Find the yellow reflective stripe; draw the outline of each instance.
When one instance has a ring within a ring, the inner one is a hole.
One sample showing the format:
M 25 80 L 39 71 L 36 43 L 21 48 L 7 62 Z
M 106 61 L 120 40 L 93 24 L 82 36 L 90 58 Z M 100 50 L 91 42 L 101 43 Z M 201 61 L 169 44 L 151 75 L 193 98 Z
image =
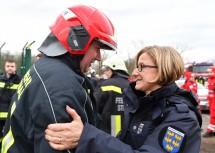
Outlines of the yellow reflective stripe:
M 5 86 L 5 82 L 0 82 L 0 88 L 3 88 Z
M 120 88 L 116 86 L 103 86 L 101 87 L 102 91 L 112 91 L 122 94 L 121 88 Z
M 115 137 L 121 129 L 121 115 L 111 115 L 111 135 Z
M 10 89 L 15 89 L 16 90 L 18 88 L 19 84 L 14 84 L 11 86 L 7 88 Z
M 14 142 L 14 138 L 12 132 L 11 127 L 10 125 L 10 129 L 4 138 L 3 137 L 2 146 L 1 153 L 7 153 L 8 149 L 11 147 Z M 11 113 L 10 115 L 11 117 L 16 107 L 16 102 L 14 101 L 11 108 Z
M 11 117 L 16 107 L 16 105 L 15 101 L 14 101 L 11 108 L 11 112 L 10 117 Z
M 1 153 L 7 153 L 8 149 L 11 147 L 14 142 L 13 133 L 12 135 L 11 127 L 10 129 L 6 136 L 3 138 L 2 147 Z
M 8 114 L 8 112 L 0 112 L 0 119 L 6 119 Z
M 88 89 L 88 94 L 90 94 L 90 89 Z
M 15 89 L 16 90 L 18 88 L 19 84 L 14 84 L 11 86 L 7 87 L 7 89 Z M 4 88 L 5 84 L 6 83 L 0 82 L 0 88 Z

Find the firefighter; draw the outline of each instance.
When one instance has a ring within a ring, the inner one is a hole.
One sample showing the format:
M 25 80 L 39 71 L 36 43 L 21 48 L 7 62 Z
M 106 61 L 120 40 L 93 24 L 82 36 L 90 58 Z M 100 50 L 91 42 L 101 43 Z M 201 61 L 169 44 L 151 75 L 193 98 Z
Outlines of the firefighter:
M 117 55 L 115 55 L 103 61 L 102 65 L 102 70 L 104 71 L 104 75 L 106 75 L 108 79 L 105 80 L 101 82 L 94 95 L 97 102 L 97 108 L 98 112 L 101 116 L 102 120 L 103 121 L 99 122 L 98 128 L 112 135 L 112 136 L 116 136 L 117 134 L 121 129 L 123 122 L 124 105 L 122 97 L 122 89 L 126 88 L 129 85 L 130 81 L 128 80 L 130 77 L 127 71 L 127 69 L 125 63 L 122 58 Z
M 44 133 L 45 130 L 50 123 L 55 123 L 71 122 L 72 118 L 66 113 L 65 109 L 67 105 L 75 109 L 81 117 L 84 124 L 88 123 L 93 125 L 97 125 L 97 116 L 95 104 L 95 100 L 93 97 L 93 92 L 88 93 L 88 89 L 93 90 L 90 82 L 84 74 L 95 60 L 101 61 L 101 56 L 100 49 L 116 50 L 117 45 L 114 27 L 108 17 L 101 11 L 93 7 L 82 5 L 76 5 L 68 8 L 59 15 L 55 22 L 50 28 L 51 32 L 40 46 L 38 50 L 44 54 L 30 69 L 25 75 L 12 100 L 12 104 L 10 110 L 6 123 L 2 147 L 2 153 L 63 153 L 67 152 L 74 153 L 74 148 L 66 151 L 58 151 L 51 148 L 47 140 L 45 140 Z M 59 143 L 61 140 L 59 137 Z
M 209 124 L 207 128 L 205 134 L 204 132 L 203 137 L 207 138 L 208 137 L 215 137 L 215 67 L 210 67 L 208 70 L 208 89 L 209 91 L 208 96 L 208 100 L 210 113 L 210 117 Z
M 0 75 L 0 143 L 2 142 L 3 134 L 3 128 L 5 124 L 5 123 L 8 113 L 9 106 L 11 102 L 11 99 L 17 88 L 21 80 L 21 76 L 19 76 L 16 72 L 17 67 L 15 61 L 12 59 L 8 59 L 7 61 L 6 59 L 4 66 L 5 70 L 4 74 Z

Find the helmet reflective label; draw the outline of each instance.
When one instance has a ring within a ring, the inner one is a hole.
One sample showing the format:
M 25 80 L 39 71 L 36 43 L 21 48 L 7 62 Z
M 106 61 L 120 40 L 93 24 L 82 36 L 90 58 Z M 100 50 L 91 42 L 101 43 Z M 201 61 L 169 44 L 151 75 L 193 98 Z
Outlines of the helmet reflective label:
M 71 10 L 67 9 L 65 10 L 60 14 L 64 17 L 65 20 L 67 20 L 71 18 L 76 17 L 76 16 Z
M 79 46 L 77 40 L 73 40 L 74 45 L 77 47 Z

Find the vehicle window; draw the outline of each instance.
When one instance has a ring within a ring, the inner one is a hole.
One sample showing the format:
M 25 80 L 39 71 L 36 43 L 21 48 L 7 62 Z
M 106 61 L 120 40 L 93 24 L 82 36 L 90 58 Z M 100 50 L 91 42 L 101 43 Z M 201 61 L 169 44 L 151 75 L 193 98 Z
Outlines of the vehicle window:
M 202 73 L 207 72 L 207 70 L 209 66 L 210 65 L 204 66 L 200 65 L 202 66 L 197 65 L 195 66 L 193 66 L 193 72 Z

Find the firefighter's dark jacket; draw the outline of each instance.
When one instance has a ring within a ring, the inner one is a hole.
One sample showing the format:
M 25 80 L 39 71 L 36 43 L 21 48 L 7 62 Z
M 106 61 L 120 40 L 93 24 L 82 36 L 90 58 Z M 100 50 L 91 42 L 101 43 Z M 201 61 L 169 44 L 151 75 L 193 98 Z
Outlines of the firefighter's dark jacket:
M 85 124 L 79 143 L 76 150 L 76 153 L 96 153 L 100 152 L 105 153 L 164 153 L 170 152 L 179 153 L 198 153 L 200 148 L 201 138 L 200 125 L 195 112 L 188 108 L 189 104 L 185 98 L 174 94 L 178 89 L 177 85 L 174 83 L 170 84 L 155 91 L 146 96 L 143 92 L 139 92 L 134 89 L 133 82 L 130 87 L 124 90 L 125 97 L 124 98 L 125 109 L 124 124 L 121 132 L 118 136 L 118 139 L 111 136 L 97 129 L 93 126 L 89 124 Z M 193 109 L 196 106 L 189 106 Z
M 13 104 L 11 105 L 9 114 L 6 123 L 5 132 L 4 130 L 3 148 L 2 153 L 23 153 L 64 153 L 68 152 L 67 150 L 61 151 L 53 150 L 45 138 L 45 134 L 44 132 L 48 125 L 52 123 L 62 123 L 71 122 L 71 118 L 65 109 L 67 105 L 75 109 L 84 123 L 96 124 L 95 112 L 93 107 L 95 107 L 87 92 L 88 86 L 88 81 L 86 82 L 84 75 L 80 72 L 79 63 L 75 61 L 67 54 L 54 58 L 45 56 L 45 55 L 38 60 L 25 75 L 21 82 L 15 95 L 12 100 Z M 71 153 L 76 151 L 74 150 L 70 150 Z
M 20 76 L 17 74 L 13 74 L 8 78 L 7 79 L 6 74 L 2 74 L 4 75 L 0 75 L 0 120 L 6 120 L 7 116 L 7 114 L 9 107 L 11 99 L 17 88 L 21 80 L 21 76 Z
M 121 118 L 123 115 L 124 111 L 124 107 L 120 107 L 121 105 L 123 106 L 123 100 L 119 100 L 122 99 L 122 89 L 128 87 L 129 83 L 128 77 L 129 78 L 130 78 L 129 74 L 123 71 L 114 71 L 113 75 L 109 79 L 102 81 L 100 85 L 98 85 L 97 89 L 96 89 L 94 94 L 96 99 L 97 104 L 97 108 L 98 112 L 101 116 L 102 120 L 99 123 L 98 128 L 110 134 L 111 134 L 111 130 L 112 128 L 112 133 L 117 129 L 116 125 L 112 125 L 111 127 L 111 114 L 112 116 L 112 117 L 116 115 L 121 115 Z M 123 118 L 122 117 L 121 122 L 122 122 Z

